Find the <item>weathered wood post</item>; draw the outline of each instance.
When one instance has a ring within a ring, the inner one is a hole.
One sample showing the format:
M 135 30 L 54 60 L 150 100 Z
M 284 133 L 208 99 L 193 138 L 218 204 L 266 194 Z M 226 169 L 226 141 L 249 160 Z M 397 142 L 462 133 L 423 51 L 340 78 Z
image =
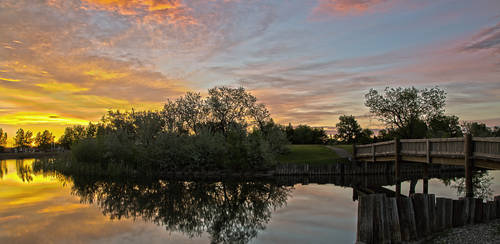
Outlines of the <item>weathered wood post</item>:
M 445 201 L 445 228 L 449 228 L 453 227 L 453 200 L 451 199 L 446 198 Z
M 423 194 L 428 194 L 428 177 L 429 173 L 428 171 L 429 165 L 427 164 L 424 165 L 423 174 Z
M 426 158 L 427 164 L 431 164 L 432 163 L 431 158 L 431 143 L 429 139 L 426 139 Z
M 483 203 L 483 199 L 475 199 L 475 206 L 474 221 L 475 223 L 479 223 L 483 222 L 483 208 L 484 204 Z
M 457 227 L 462 226 L 466 223 L 467 215 L 466 217 L 466 212 L 464 211 L 465 205 L 465 201 L 464 199 L 460 199 L 458 200 L 453 200 L 453 227 Z
M 371 145 L 372 159 L 373 163 L 377 162 L 376 161 L 376 156 L 375 145 L 373 144 Z
M 476 199 L 472 198 L 465 198 L 466 204 L 467 207 L 468 205 L 468 218 L 467 223 L 470 224 L 474 224 L 475 220 L 475 215 L 476 209 L 475 205 L 476 203 Z
M 413 204 L 410 198 L 406 198 L 400 197 L 401 198 L 396 198 L 397 202 L 398 214 L 400 223 L 401 239 L 404 241 L 415 240 L 417 237 L 417 233 L 415 215 Z
M 494 201 L 495 199 L 496 207 L 496 214 L 497 218 L 500 218 L 500 194 L 499 196 L 495 196 Z
M 359 198 L 358 207 L 358 212 L 357 235 L 357 242 L 366 243 L 373 243 L 373 234 L 374 236 L 373 229 L 374 211 L 373 211 L 375 203 L 375 197 L 372 195 L 366 195 Z
M 396 197 L 400 197 L 401 193 L 401 189 L 400 172 L 400 158 L 401 160 L 400 153 L 400 143 L 399 138 L 395 138 L 394 141 L 394 166 L 396 185 Z
M 464 139 L 464 163 L 465 175 L 466 181 L 465 179 L 466 187 L 466 197 L 474 198 L 473 189 L 472 176 L 473 172 L 472 151 L 472 138 L 471 134 L 465 134 Z
M 417 193 L 412 196 L 413 205 L 414 209 L 416 223 L 417 231 L 419 237 L 424 237 L 430 234 L 431 232 L 431 226 L 429 214 L 429 204 L 428 195 L 424 194 L 421 194 Z
M 398 212 L 397 202 L 396 198 L 392 197 L 390 198 L 385 198 L 385 203 L 384 201 L 385 206 L 386 222 L 387 226 L 386 230 L 388 233 L 388 238 L 390 238 L 391 243 L 400 243 L 401 241 L 401 234 L 399 217 Z
M 436 208 L 435 195 L 433 194 L 429 194 L 427 195 L 428 199 L 427 199 L 428 201 L 429 219 L 431 227 L 431 231 L 433 232 L 437 231 L 436 216 Z
M 436 207 L 435 226 L 437 231 L 441 231 L 445 229 L 446 221 L 446 200 L 447 199 L 438 197 L 437 199 L 436 197 Z
M 414 179 L 411 179 L 410 182 L 409 192 L 409 196 L 413 196 L 411 195 L 415 194 L 416 190 L 415 192 L 416 185 L 418 181 Z
M 430 152 L 430 143 L 429 139 L 426 139 L 426 164 L 424 164 L 423 175 L 423 192 L 424 194 L 428 194 L 428 187 L 429 169 L 431 161 Z

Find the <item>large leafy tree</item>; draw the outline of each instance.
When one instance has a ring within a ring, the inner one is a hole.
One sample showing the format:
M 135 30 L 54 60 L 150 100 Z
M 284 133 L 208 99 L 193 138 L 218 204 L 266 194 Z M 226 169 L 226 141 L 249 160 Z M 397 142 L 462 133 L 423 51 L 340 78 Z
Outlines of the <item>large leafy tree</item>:
M 245 127 L 249 124 L 255 124 L 261 127 L 270 120 L 269 113 L 264 105 L 258 104 L 256 97 L 251 94 L 241 87 L 237 89 L 225 87 L 214 87 L 216 88 L 209 89 L 206 101 L 206 108 L 209 115 L 208 117 L 210 122 L 217 126 L 225 135 L 230 126 L 237 124 L 241 125 Z
M 44 130 L 42 133 L 38 132 L 35 138 L 35 144 L 39 149 L 44 150 L 49 150 L 51 146 L 54 142 L 54 138 L 55 138 L 51 132 L 47 130 Z
M 365 105 L 370 108 L 370 112 L 374 114 L 391 129 L 398 131 L 399 136 L 403 138 L 416 138 L 421 137 L 422 126 L 429 122 L 432 119 L 438 116 L 442 116 L 444 112 L 446 95 L 445 91 L 437 87 L 431 88 L 418 89 L 414 87 L 404 88 L 400 87 L 396 88 L 392 88 L 386 87 L 383 94 L 372 88 L 365 96 Z
M 361 127 L 356 120 L 354 116 L 350 115 L 351 116 L 343 115 L 339 117 L 339 123 L 336 124 L 337 135 L 336 133 L 335 138 L 349 144 L 356 142 L 361 136 L 362 134 L 362 129 Z

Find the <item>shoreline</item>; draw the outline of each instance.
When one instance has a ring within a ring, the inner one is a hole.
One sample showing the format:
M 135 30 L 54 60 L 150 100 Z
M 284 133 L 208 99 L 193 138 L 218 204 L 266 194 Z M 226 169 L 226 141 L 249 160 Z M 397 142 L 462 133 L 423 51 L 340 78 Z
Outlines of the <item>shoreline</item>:
M 40 158 L 44 157 L 55 156 L 63 152 L 27 152 L 29 153 L 24 152 L 22 153 L 0 153 L 0 160 L 15 159 L 35 158 Z

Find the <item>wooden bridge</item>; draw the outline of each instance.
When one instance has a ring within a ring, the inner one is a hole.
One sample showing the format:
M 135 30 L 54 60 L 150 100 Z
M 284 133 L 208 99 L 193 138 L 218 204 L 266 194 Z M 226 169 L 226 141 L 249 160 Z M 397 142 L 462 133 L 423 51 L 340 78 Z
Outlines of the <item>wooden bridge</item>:
M 391 141 L 376 143 L 365 145 L 353 145 L 353 161 L 366 164 L 378 162 L 394 162 L 395 179 L 400 179 L 400 166 L 401 162 L 409 162 L 420 163 L 424 166 L 424 171 L 432 164 L 457 165 L 464 166 L 466 182 L 466 192 L 468 197 L 473 197 L 472 182 L 472 178 L 475 168 L 492 169 L 500 169 L 500 137 L 475 137 L 467 134 L 462 138 L 417 139 L 396 139 Z M 424 179 L 424 193 L 426 193 L 426 182 Z

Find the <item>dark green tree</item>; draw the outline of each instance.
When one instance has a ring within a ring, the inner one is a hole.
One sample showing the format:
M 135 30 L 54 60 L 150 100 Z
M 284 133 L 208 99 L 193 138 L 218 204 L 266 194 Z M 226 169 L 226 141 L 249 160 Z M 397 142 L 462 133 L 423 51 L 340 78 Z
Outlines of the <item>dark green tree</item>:
M 357 142 L 357 141 L 362 135 L 362 129 L 361 127 L 356 120 L 354 116 L 350 115 L 351 116 L 343 115 L 339 117 L 339 121 L 336 125 L 337 134 L 335 135 L 336 139 L 337 139 L 345 143 L 350 144 Z
M 459 122 L 459 117 L 452 115 L 447 116 L 445 115 L 441 115 L 430 119 L 429 121 L 428 132 L 429 133 L 428 137 L 437 138 L 463 137 L 463 134 Z

